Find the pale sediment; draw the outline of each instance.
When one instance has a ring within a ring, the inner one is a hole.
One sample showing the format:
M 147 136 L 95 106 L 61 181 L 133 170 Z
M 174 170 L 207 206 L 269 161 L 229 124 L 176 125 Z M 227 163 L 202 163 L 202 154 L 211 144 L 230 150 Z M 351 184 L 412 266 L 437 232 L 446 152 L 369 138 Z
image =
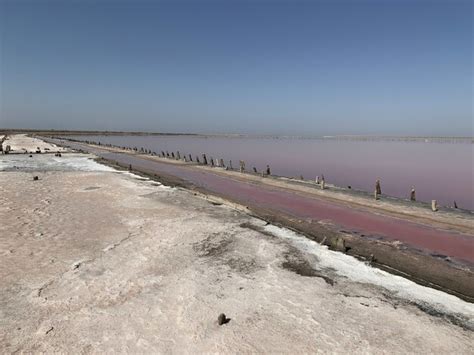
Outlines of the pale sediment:
M 8 144 L 11 149 L 10 154 L 21 153 L 34 153 L 38 151 L 42 153 L 46 153 L 63 152 L 67 151 L 67 149 L 45 141 L 41 139 L 28 136 L 25 134 L 16 134 L 14 135 L 7 135 L 3 143 L 4 149 Z
M 373 268 L 349 256 L 330 251 L 325 247 L 287 230 L 270 225 L 226 204 L 212 203 L 187 191 L 168 187 L 132 174 L 106 170 L 101 165 L 80 163 L 82 171 L 66 168 L 54 171 L 39 161 L 37 169 L 0 172 L 0 255 L 0 352 L 105 352 L 285 352 L 382 352 L 399 353 L 416 352 L 473 353 L 473 305 L 450 295 L 417 285 L 409 281 Z M 219 313 L 225 313 L 230 321 L 220 327 L 217 323 Z M 31 180 L 34 170 L 39 180 Z

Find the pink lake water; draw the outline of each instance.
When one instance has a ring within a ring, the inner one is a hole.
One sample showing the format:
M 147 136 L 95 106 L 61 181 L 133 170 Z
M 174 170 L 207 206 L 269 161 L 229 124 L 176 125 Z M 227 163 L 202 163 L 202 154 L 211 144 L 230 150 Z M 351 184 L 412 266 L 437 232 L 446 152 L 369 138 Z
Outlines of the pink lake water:
M 436 140 L 401 140 L 385 139 L 365 140 L 278 137 L 178 136 L 142 136 L 125 135 L 121 136 L 75 136 L 71 138 L 121 146 L 143 148 L 160 153 L 161 151 L 180 152 L 181 156 L 191 154 L 194 159 L 204 153 L 210 158 L 224 159 L 226 166 L 231 159 L 234 168 L 238 168 L 239 160 L 244 160 L 249 171 L 255 166 L 259 172 L 269 165 L 273 174 L 282 176 L 313 179 L 324 174 L 326 182 L 340 186 L 366 191 L 373 191 L 377 177 L 381 180 L 383 194 L 401 198 L 409 198 L 411 187 L 415 187 L 418 200 L 428 202 L 435 198 L 441 205 L 451 206 L 456 202 L 459 208 L 474 210 L 474 146 L 471 139 Z

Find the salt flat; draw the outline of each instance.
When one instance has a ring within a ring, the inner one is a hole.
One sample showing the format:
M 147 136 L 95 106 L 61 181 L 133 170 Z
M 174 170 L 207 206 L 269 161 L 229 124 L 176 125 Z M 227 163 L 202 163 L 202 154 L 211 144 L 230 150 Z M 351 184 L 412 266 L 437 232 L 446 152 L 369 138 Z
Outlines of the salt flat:
M 66 149 L 46 142 L 38 138 L 31 137 L 24 134 L 17 134 L 13 135 L 8 135 L 6 139 L 3 144 L 4 148 L 9 144 L 13 153 L 26 153 L 24 152 L 32 153 L 36 151 L 38 147 L 41 152 L 63 152 L 68 150 Z
M 188 191 L 168 187 L 126 172 L 118 172 L 93 162 L 87 155 L 71 155 L 67 164 L 51 156 L 11 163 L 12 156 L 0 156 L 0 316 L 0 352 L 158 352 L 255 352 L 408 353 L 474 353 L 473 305 L 450 295 L 420 286 L 409 281 L 373 268 L 351 257 L 334 252 L 293 232 L 267 224 L 230 205 L 214 203 Z M 218 326 L 217 316 L 223 312 L 231 319 L 226 325 Z

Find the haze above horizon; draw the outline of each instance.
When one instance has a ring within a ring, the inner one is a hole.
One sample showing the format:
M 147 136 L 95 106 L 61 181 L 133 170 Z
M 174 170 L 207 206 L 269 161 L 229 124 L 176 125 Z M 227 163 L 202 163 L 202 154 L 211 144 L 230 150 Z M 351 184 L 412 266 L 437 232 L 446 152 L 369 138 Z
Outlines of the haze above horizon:
M 258 1 L 112 1 L 0 0 L 0 128 L 20 128 L 201 133 L 207 134 L 220 133 L 285 135 L 345 135 L 473 136 L 472 115 L 472 1 L 447 1 Z

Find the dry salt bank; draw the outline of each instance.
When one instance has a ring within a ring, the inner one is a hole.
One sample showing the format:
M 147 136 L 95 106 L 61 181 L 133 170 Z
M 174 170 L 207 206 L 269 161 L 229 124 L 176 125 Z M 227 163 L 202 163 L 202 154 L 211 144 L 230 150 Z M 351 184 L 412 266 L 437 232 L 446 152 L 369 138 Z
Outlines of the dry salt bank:
M 318 353 L 437 353 L 474 354 L 474 306 L 454 296 L 418 285 L 408 280 L 382 271 L 346 255 L 332 251 L 292 231 L 268 224 L 250 216 L 237 206 L 195 194 L 190 191 L 168 187 L 149 179 L 101 165 L 89 155 L 63 152 L 62 156 L 17 154 L 0 155 L 0 352 L 112 352 L 135 353 L 155 352 L 186 353 L 214 352 L 231 353 Z M 219 326 L 217 319 L 224 312 L 228 321 Z M 18 148 L 30 141 L 22 135 Z M 14 144 L 16 135 L 9 138 Z

